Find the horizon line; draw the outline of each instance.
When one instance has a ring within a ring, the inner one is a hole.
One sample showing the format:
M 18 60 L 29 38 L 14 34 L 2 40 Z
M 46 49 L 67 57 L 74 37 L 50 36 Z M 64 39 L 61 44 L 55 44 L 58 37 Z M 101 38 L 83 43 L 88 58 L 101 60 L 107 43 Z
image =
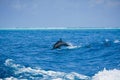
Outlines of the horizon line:
M 0 30 L 43 30 L 56 29 L 69 29 L 67 30 L 72 29 L 76 29 L 74 30 L 79 29 L 120 29 L 120 27 L 113 28 L 111 27 L 105 28 L 107 27 L 103 28 L 104 27 L 99 28 L 101 27 L 97 28 L 93 27 L 89 28 L 85 27 L 87 28 L 79 27 L 58 27 L 60 28 L 54 27 L 46 27 L 48 28 L 44 27 L 46 28 L 0 28 Z

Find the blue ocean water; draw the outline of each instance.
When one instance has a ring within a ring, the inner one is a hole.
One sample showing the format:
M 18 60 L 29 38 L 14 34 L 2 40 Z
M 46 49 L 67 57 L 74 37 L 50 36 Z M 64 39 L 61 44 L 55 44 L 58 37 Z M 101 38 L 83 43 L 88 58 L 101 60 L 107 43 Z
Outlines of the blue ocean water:
M 35 80 L 120 80 L 120 29 L 84 29 L 80 30 L 80 29 L 76 30 L 64 29 L 48 29 L 44 30 L 0 30 L 0 80 L 5 79 L 14 80 L 18 79 Z M 72 46 L 66 47 L 61 47 L 61 49 L 57 49 L 53 50 L 52 49 L 54 43 L 59 40 L 59 38 L 71 45 Z

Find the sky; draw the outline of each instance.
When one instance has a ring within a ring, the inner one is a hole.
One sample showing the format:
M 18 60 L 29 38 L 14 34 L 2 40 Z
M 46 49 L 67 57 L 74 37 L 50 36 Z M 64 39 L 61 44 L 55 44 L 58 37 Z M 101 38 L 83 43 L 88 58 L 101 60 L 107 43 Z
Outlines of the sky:
M 84 28 L 110 28 L 108 27 L 115 28 L 120 28 L 120 0 L 0 0 L 0 28 L 49 28 L 53 27 L 60 28 L 68 27 L 77 28 L 75 27 Z

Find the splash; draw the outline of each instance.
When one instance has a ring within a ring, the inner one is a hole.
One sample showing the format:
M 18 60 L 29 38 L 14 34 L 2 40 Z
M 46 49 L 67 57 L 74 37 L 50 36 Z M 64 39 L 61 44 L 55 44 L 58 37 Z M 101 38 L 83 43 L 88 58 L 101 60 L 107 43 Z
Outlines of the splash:
M 120 43 L 120 41 L 118 40 L 114 40 L 114 43 Z
M 109 42 L 110 40 L 109 39 L 105 39 L 105 42 Z
M 11 59 L 7 59 L 5 62 L 5 64 L 6 66 L 14 68 L 14 76 L 9 77 L 2 79 L 0 79 L 1 80 L 22 80 L 20 79 L 29 80 L 119 80 L 120 78 L 120 70 L 115 69 L 111 70 L 107 70 L 105 69 L 102 71 L 100 71 L 97 73 L 92 77 L 91 77 L 84 75 L 74 72 L 67 73 L 63 72 L 49 70 L 49 71 L 44 70 L 40 68 L 36 68 L 26 67 L 19 64 L 15 64 L 15 61 Z
M 21 79 L 25 79 L 38 80 L 82 80 L 80 79 L 85 80 L 89 80 L 91 79 L 87 76 L 80 74 L 79 74 L 75 72 L 68 73 L 56 71 L 50 71 L 52 70 L 47 71 L 40 68 L 35 68 L 27 67 L 17 64 L 14 63 L 14 60 L 10 59 L 7 59 L 5 62 L 5 64 L 6 66 L 14 68 L 14 72 L 15 70 L 14 75 L 16 76 L 12 76 L 8 78 L 4 78 L 7 80 L 15 80 L 19 79 L 17 80 Z
M 108 70 L 104 69 L 103 71 L 99 71 L 96 75 L 95 73 L 95 76 L 92 77 L 92 80 L 120 80 L 120 70 L 115 69 L 111 70 Z
M 71 46 L 66 47 L 69 49 L 74 49 L 82 47 L 80 46 L 76 46 L 71 43 L 67 43 Z

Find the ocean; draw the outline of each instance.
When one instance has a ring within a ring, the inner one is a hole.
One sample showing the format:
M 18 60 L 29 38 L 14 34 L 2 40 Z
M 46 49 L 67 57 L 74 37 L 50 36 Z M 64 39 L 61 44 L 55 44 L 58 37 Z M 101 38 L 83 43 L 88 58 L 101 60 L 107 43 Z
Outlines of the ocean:
M 0 30 L 0 80 L 120 80 L 120 29 L 41 29 L 39 30 Z M 52 49 L 54 44 L 61 38 L 65 42 L 69 44 L 71 46 L 66 47 L 62 47 L 58 49 Z

